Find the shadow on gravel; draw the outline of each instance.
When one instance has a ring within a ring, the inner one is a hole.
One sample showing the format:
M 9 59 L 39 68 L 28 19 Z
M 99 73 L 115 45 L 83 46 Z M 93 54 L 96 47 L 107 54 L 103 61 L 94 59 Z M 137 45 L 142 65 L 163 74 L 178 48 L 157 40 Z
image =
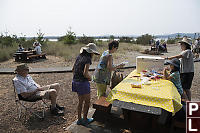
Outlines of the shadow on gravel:
M 44 119 L 41 119 L 37 118 L 33 115 L 32 115 L 23 123 L 25 127 L 29 130 L 40 130 L 47 129 L 52 125 L 57 126 L 55 125 L 60 125 L 67 122 L 67 120 L 62 116 L 54 116 L 49 113 L 51 112 L 46 112 L 46 115 Z

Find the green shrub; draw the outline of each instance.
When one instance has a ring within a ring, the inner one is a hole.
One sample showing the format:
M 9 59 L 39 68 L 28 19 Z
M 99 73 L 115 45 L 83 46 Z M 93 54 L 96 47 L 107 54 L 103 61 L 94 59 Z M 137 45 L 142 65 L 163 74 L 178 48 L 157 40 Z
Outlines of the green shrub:
M 148 45 L 150 41 L 150 40 L 154 37 L 148 34 L 144 34 L 146 35 L 143 35 L 139 37 L 137 37 L 136 43 L 139 44 Z
M 114 35 L 110 35 L 109 40 L 112 41 L 115 39 Z
M 13 43 L 13 46 L 11 47 L 5 47 L 0 49 L 0 62 L 5 61 L 9 59 L 13 58 L 13 54 L 14 54 L 17 48 L 17 43 Z
M 8 47 L 12 46 L 15 41 L 15 38 L 13 38 L 10 36 L 5 36 L 1 35 L 0 38 L 0 43 L 2 47 L 0 48 L 7 47 Z
M 44 33 L 41 32 L 41 30 L 40 28 L 37 34 L 37 40 L 40 44 L 44 44 L 44 40 L 45 42 L 44 37 Z
M 87 36 L 83 34 L 83 37 L 80 37 L 78 40 L 78 42 L 83 44 L 94 43 L 94 38 L 92 37 L 87 37 Z
M 0 50 L 0 62 L 8 60 L 10 58 L 9 54 L 5 51 L 1 49 Z
M 34 49 L 33 48 L 33 44 L 36 40 L 36 38 L 31 38 L 33 39 L 27 40 L 25 38 L 25 41 L 22 37 L 21 40 L 19 43 L 20 44 L 27 50 L 30 48 Z
M 119 42 L 130 43 L 131 43 L 132 39 L 131 37 L 127 37 L 123 36 L 125 37 L 120 37 L 119 40 Z
M 75 44 L 76 42 L 76 34 L 75 33 L 71 31 L 71 29 L 67 31 L 66 35 L 60 38 L 59 37 L 59 41 L 63 41 L 65 45 L 66 44 Z
M 168 44 L 175 44 L 176 43 L 176 39 L 170 38 L 168 38 L 167 43 Z
M 98 39 L 99 40 L 95 40 L 94 43 L 98 45 L 102 45 L 104 42 L 102 40 Z

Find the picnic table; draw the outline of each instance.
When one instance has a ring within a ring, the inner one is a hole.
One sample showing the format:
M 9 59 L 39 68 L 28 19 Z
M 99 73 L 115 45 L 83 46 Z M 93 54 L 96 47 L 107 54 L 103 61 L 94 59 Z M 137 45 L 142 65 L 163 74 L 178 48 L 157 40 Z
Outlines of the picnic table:
M 14 53 L 15 61 L 27 61 L 28 59 L 29 54 L 30 55 L 33 55 L 34 54 L 33 51 L 16 51 L 15 55 Z
M 35 50 L 32 50 L 28 51 L 16 51 L 15 55 L 14 53 L 15 61 L 26 61 L 24 62 L 30 61 L 37 58 L 37 57 L 46 59 L 46 55 L 47 54 L 43 53 L 39 55 L 36 54 Z
M 181 97 L 178 92 L 176 88 L 172 82 L 168 80 L 160 79 L 157 81 L 150 81 L 149 80 L 150 84 L 142 85 L 142 87 L 140 88 L 134 88 L 130 85 L 141 81 L 136 77 L 141 75 L 135 71 L 137 70 L 134 70 L 111 91 L 108 96 L 106 100 L 111 103 L 112 103 L 113 106 L 122 108 L 122 109 L 131 111 L 136 112 L 141 112 L 145 114 L 149 114 L 157 116 L 159 116 L 160 121 L 163 125 L 167 121 L 168 117 L 173 115 L 177 112 L 182 108 L 181 99 Z M 128 118 L 131 116 L 127 116 Z

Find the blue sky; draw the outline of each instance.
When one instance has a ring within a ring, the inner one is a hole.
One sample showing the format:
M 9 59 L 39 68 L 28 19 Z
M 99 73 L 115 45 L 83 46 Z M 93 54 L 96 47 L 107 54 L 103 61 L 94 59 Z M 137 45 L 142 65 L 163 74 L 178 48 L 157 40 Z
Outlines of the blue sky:
M 64 35 L 70 26 L 77 35 L 108 35 L 106 34 L 115 35 L 141 35 L 147 33 L 155 35 L 158 34 L 167 34 L 180 32 L 189 33 L 200 32 L 200 18 L 198 13 L 200 13 L 200 0 L 0 0 L 0 33 L 5 33 L 7 30 L 9 34 L 15 34 L 19 36 L 23 35 L 30 36 L 35 36 L 39 29 L 47 36 L 50 35 Z

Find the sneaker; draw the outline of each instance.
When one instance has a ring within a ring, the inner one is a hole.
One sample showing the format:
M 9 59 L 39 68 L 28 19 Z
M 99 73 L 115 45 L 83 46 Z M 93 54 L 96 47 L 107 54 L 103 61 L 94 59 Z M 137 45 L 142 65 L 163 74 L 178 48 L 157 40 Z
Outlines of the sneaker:
M 83 119 L 83 118 L 79 120 L 77 120 L 76 124 L 78 125 L 82 125 Z
M 61 106 L 60 107 L 57 103 L 56 106 L 59 110 L 65 110 L 65 107 Z
M 83 120 L 82 123 L 82 125 L 86 126 L 87 125 L 91 123 L 94 119 L 92 118 L 87 118 L 87 120 Z
M 61 116 L 62 115 L 63 117 L 64 113 L 63 111 L 58 109 L 59 108 L 54 107 L 56 108 L 51 109 L 51 114 Z

